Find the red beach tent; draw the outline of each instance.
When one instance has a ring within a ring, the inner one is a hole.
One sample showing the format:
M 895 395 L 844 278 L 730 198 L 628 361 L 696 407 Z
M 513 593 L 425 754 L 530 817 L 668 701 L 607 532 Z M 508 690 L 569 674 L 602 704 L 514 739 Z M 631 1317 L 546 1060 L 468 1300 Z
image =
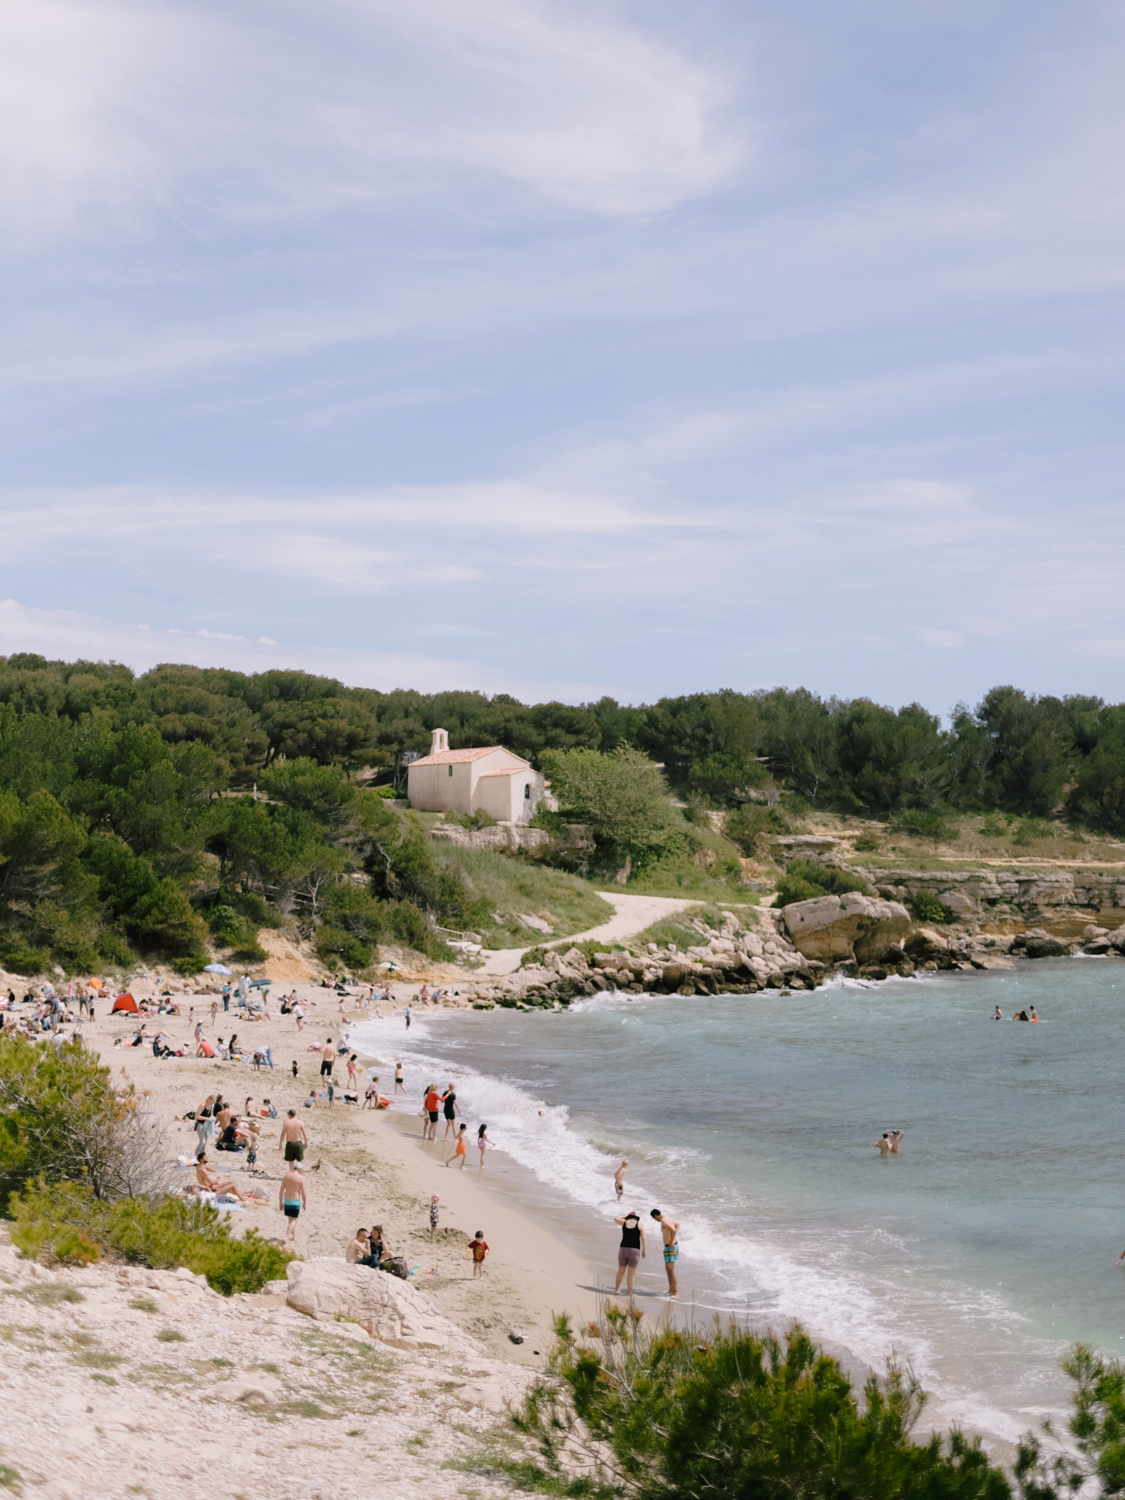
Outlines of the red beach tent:
M 126 1012 L 139 1013 L 139 1008 L 133 996 L 127 992 L 122 992 L 116 999 L 112 1008 L 111 1014 L 119 1012 Z

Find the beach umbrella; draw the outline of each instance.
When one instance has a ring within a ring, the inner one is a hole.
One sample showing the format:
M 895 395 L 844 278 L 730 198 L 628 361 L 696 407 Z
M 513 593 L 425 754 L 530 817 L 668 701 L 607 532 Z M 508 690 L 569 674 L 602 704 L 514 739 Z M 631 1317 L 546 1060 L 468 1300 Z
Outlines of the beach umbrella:
M 99 978 L 91 978 L 88 982 L 89 987 L 98 990 L 102 989 L 104 986 L 104 981 Z
M 398 968 L 399 966 L 392 962 L 387 961 L 382 963 L 377 966 L 379 969 L 394 970 Z
M 204 972 L 213 973 L 226 976 L 232 976 L 232 971 L 224 965 L 215 963 L 204 966 Z

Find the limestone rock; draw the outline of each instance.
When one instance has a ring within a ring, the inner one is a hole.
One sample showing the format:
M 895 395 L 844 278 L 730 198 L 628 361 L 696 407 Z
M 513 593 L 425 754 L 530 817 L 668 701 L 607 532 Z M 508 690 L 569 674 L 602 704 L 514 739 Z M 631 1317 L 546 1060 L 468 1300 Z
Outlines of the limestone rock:
M 256 1372 L 250 1374 L 233 1377 L 209 1387 L 208 1394 L 226 1402 L 262 1406 L 275 1404 L 284 1388 L 280 1380 L 266 1373 Z
M 483 1346 L 438 1312 L 429 1298 L 398 1278 L 377 1270 L 332 1259 L 320 1259 L 291 1262 L 287 1269 L 289 1287 L 287 1303 L 292 1309 L 322 1320 L 346 1319 L 358 1324 L 378 1341 L 405 1350 L 446 1350 L 461 1354 L 482 1354 Z
M 862 964 L 870 962 L 910 931 L 911 919 L 905 907 L 898 903 L 867 897 L 853 891 L 842 896 L 827 896 L 790 904 L 782 909 L 782 917 L 797 950 L 806 957 L 832 962 L 855 960 Z

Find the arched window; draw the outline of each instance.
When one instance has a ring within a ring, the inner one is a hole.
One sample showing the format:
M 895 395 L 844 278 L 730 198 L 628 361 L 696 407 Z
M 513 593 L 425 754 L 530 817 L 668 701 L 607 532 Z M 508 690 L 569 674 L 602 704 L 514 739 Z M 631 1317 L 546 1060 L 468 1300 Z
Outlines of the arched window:
M 452 777 L 454 772 L 453 764 L 448 765 L 448 773 L 449 777 Z
M 530 800 L 531 794 L 530 784 L 525 784 L 524 797 L 526 800 Z

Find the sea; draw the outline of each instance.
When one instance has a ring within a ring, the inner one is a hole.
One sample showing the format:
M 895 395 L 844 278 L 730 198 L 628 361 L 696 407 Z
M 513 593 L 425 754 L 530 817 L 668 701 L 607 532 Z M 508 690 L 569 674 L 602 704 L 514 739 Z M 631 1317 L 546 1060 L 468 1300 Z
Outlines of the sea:
M 473 1135 L 483 1121 L 494 1144 L 485 1169 L 489 1184 L 550 1225 L 594 1266 L 599 1285 L 612 1286 L 618 1239 L 612 1177 L 624 1156 L 630 1161 L 624 1205 L 641 1211 L 653 1232 L 637 1286 L 646 1311 L 697 1325 L 730 1315 L 780 1332 L 796 1319 L 859 1376 L 893 1358 L 911 1366 L 930 1395 L 925 1422 L 940 1429 L 958 1424 L 1006 1446 L 1045 1416 L 1064 1413 L 1069 1387 L 1058 1360 L 1079 1339 L 1112 1356 L 1125 1356 L 1125 1190 L 1123 1068 L 1125 1057 L 1125 963 L 1093 957 L 1021 963 L 1009 971 L 935 974 L 876 982 L 838 980 L 813 992 L 704 997 L 600 995 L 554 1011 L 435 1011 L 362 1022 L 351 1037 L 382 1059 L 403 1061 L 414 1107 L 427 1083 L 454 1081 Z M 681 1221 L 680 1305 L 669 1310 L 653 1206 Z M 900 1154 L 882 1158 L 874 1143 L 890 1128 L 905 1132 Z M 1039 1024 L 991 1020 L 996 1005 L 1005 1015 L 1035 1006 Z

